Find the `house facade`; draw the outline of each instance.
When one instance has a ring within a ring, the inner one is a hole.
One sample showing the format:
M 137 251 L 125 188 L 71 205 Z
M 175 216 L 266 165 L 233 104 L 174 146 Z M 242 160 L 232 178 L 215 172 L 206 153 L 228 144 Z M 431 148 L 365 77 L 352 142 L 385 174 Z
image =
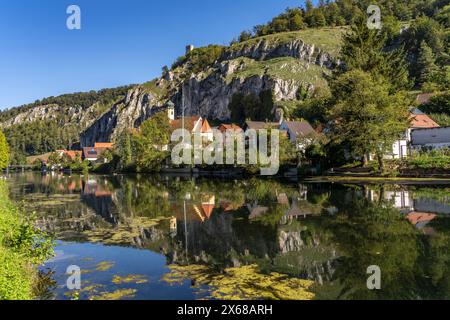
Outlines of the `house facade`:
M 114 146 L 113 145 L 112 143 L 98 143 L 98 142 L 94 144 L 94 147 L 84 147 L 83 150 L 83 159 L 86 160 L 93 162 L 98 161 L 98 160 L 104 152 L 108 150 L 112 150 Z
M 414 108 L 410 110 L 410 125 L 401 139 L 395 141 L 392 148 L 392 152 L 384 156 L 389 159 L 400 159 L 407 158 L 410 153 L 410 147 L 413 148 L 412 137 L 412 133 L 417 130 L 428 129 L 432 129 L 439 128 L 439 125 L 427 115 L 418 109 Z
M 450 127 L 438 127 L 434 128 L 424 128 L 412 130 L 411 135 L 411 148 L 414 150 L 425 150 L 435 149 L 450 148 Z
M 281 124 L 279 130 L 287 132 L 288 139 L 294 144 L 295 144 L 298 150 L 304 151 L 313 141 L 317 134 L 313 127 L 306 121 L 283 121 Z

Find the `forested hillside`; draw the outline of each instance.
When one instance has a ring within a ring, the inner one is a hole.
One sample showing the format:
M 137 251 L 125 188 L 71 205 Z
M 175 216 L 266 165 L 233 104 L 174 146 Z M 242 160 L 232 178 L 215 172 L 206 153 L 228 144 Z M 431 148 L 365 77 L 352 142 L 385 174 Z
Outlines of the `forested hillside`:
M 123 100 L 127 92 L 132 86 L 125 86 L 116 88 L 82 93 L 67 94 L 55 97 L 49 97 L 30 104 L 12 108 L 0 113 L 0 126 L 3 130 L 11 147 L 12 163 L 23 163 L 26 156 L 41 154 L 58 149 L 68 148 L 79 140 L 80 133 L 114 104 Z
M 249 31 L 243 31 L 235 42 L 242 42 L 256 37 L 285 32 L 302 30 L 312 28 L 328 27 L 351 25 L 360 20 L 366 20 L 368 16 L 366 12 L 369 5 L 376 4 L 380 6 L 383 26 L 389 40 L 388 47 L 395 46 L 399 47 L 403 46 L 407 52 L 410 74 L 416 87 L 423 87 L 428 91 L 439 89 L 448 89 L 450 81 L 450 4 L 449 0 L 410 0 L 406 1 L 392 0 L 380 0 L 375 2 L 368 0 L 352 0 L 320 1 L 317 7 L 313 6 L 312 1 L 307 0 L 304 8 L 288 8 L 285 12 L 274 18 L 266 24 L 258 25 Z

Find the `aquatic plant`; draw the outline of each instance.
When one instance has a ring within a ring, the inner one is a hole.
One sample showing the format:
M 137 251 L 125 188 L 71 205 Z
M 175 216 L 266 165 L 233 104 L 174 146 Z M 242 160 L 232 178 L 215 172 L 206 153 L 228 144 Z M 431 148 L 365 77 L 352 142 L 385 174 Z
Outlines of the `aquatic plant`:
M 163 281 L 172 284 L 183 284 L 188 278 L 192 281 L 195 288 L 201 293 L 209 292 L 208 298 L 224 300 L 245 300 L 249 299 L 280 300 L 311 300 L 315 296 L 311 289 L 314 284 L 313 281 L 294 278 L 278 273 L 262 274 L 257 265 L 250 265 L 225 269 L 223 273 L 218 273 L 206 266 L 198 265 L 181 266 L 173 265 L 169 267 L 171 271 L 163 277 Z M 205 285 L 209 288 L 205 290 Z

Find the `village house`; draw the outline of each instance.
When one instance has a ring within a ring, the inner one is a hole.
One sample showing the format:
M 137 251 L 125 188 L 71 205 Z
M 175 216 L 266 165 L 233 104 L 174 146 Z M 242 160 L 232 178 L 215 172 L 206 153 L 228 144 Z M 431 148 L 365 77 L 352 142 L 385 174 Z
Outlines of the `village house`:
M 82 159 L 82 151 L 64 150 L 56 150 L 56 152 L 60 157 L 67 156 L 71 161 L 80 160 Z
M 421 128 L 412 130 L 411 135 L 411 150 L 429 150 L 446 148 L 450 148 L 450 127 L 436 127 L 432 128 Z
M 427 115 L 420 110 L 416 108 L 412 108 L 410 111 L 410 125 L 401 139 L 395 141 L 393 145 L 392 152 L 386 155 L 386 158 L 391 159 L 401 159 L 406 158 L 410 154 L 409 149 L 411 145 L 412 148 L 412 133 L 419 129 L 428 129 L 439 128 L 439 125 L 434 121 Z
M 225 145 L 227 142 L 227 135 L 226 137 L 227 132 L 231 132 L 234 134 L 239 134 L 244 132 L 242 128 L 237 125 L 233 124 L 222 124 L 217 128 L 223 135 Z
M 207 119 L 205 119 L 200 116 L 190 116 L 180 117 L 176 119 L 175 118 L 174 106 L 170 106 L 167 110 L 171 126 L 173 130 L 180 129 L 184 129 L 188 130 L 191 134 L 199 134 L 207 141 L 213 141 L 213 131 Z
M 280 126 L 280 131 L 286 131 L 289 139 L 297 148 L 299 150 L 303 151 L 312 143 L 314 139 L 317 135 L 317 133 L 311 125 L 306 121 L 283 121 Z
M 113 148 L 113 143 L 98 143 L 98 142 L 94 144 L 94 147 L 84 147 L 83 150 L 83 159 L 88 161 L 95 162 L 100 158 L 105 151 L 114 149 Z

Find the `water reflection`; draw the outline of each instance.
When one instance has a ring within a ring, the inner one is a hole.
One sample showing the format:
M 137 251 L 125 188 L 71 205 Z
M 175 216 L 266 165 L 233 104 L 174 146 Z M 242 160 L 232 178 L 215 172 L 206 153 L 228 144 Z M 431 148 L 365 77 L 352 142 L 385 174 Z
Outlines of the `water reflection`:
M 254 179 L 237 181 L 149 176 L 41 176 L 37 174 L 26 174 L 11 177 L 12 195 L 37 212 L 41 226 L 54 233 L 59 240 L 80 245 L 76 254 L 81 256 L 91 250 L 82 243 L 97 243 L 113 247 L 95 247 L 98 255 L 111 251 L 117 261 L 115 272 L 135 273 L 158 280 L 129 289 L 137 292 L 133 297 L 144 299 L 156 299 L 166 297 L 177 299 L 209 297 L 217 298 L 218 291 L 236 299 L 235 293 L 229 294 L 231 278 L 241 277 L 241 283 L 247 287 L 243 298 L 282 298 L 282 292 L 286 293 L 285 298 L 350 299 L 410 299 L 449 298 L 450 279 L 447 275 L 450 270 L 449 238 L 450 188 L 427 186 L 347 186 L 327 184 L 297 184 L 271 180 Z M 259 290 L 265 284 L 249 284 L 246 279 L 258 279 L 273 287 L 274 274 L 291 279 L 302 279 L 315 284 L 288 282 L 281 288 L 263 292 Z M 367 290 L 367 266 L 378 265 L 382 271 L 382 291 Z M 182 274 L 188 283 L 174 285 L 163 280 L 170 270 L 177 270 L 176 280 Z M 155 267 L 142 268 L 142 259 L 150 252 L 156 256 L 147 257 Z M 297 296 L 292 294 L 294 285 L 308 290 Z M 128 252 L 131 248 L 144 249 L 141 254 Z M 103 280 L 103 286 L 111 286 L 111 280 Z M 91 280 L 98 282 L 107 276 L 103 275 Z M 120 267 L 122 258 L 127 267 Z M 133 253 L 134 261 L 127 258 Z

